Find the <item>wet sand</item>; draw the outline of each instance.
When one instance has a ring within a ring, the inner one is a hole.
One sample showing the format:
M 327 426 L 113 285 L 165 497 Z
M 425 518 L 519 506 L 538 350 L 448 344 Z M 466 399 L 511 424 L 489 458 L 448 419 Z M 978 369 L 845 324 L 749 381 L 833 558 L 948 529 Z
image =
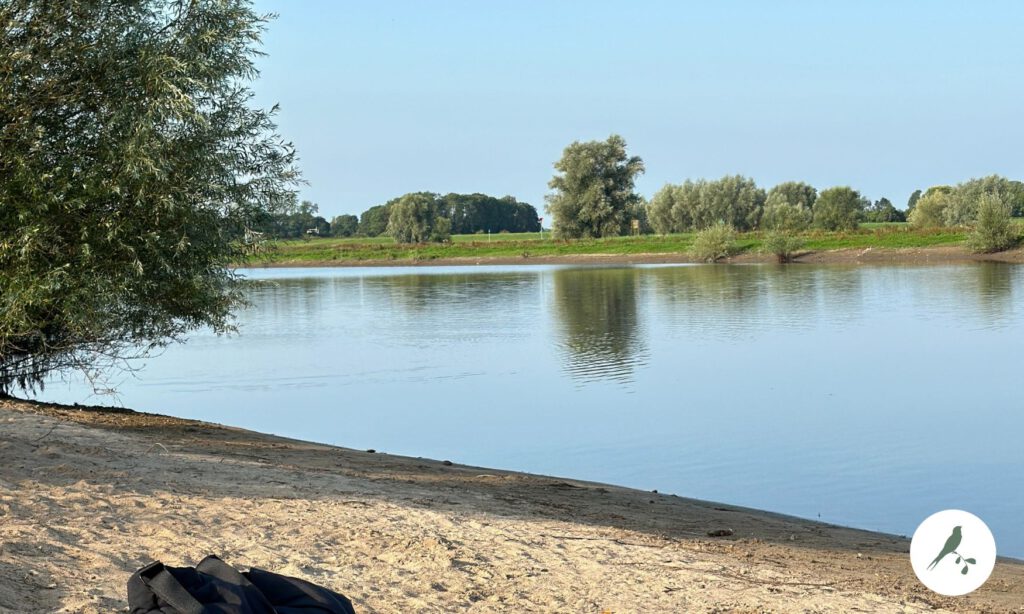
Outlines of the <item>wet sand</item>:
M 943 598 L 920 586 L 910 567 L 905 538 L 827 525 L 745 508 L 599 484 L 339 448 L 158 415 L 0 400 L 0 612 L 124 612 L 126 580 L 135 569 L 157 558 L 171 565 L 193 564 L 211 552 L 240 568 L 255 566 L 301 577 L 346 593 L 360 612 L 1024 612 L 1024 564 L 1001 559 L 985 587 L 967 598 Z

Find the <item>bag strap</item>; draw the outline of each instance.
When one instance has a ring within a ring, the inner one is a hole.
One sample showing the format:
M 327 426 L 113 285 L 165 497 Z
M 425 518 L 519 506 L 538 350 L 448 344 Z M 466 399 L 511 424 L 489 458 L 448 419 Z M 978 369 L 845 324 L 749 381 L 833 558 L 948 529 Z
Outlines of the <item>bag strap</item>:
M 202 573 L 213 577 L 228 583 L 245 587 L 251 587 L 255 588 L 243 574 L 227 564 L 218 557 L 214 555 L 208 555 L 196 566 L 196 570 Z
M 276 610 L 270 600 L 243 574 L 236 569 L 230 566 L 214 555 L 208 555 L 196 566 L 196 570 L 202 573 L 234 586 L 238 586 L 245 594 L 249 606 L 262 608 L 259 612 L 274 614 Z M 253 609 L 254 613 L 258 611 Z
M 139 576 L 143 583 L 150 588 L 155 595 L 176 609 L 182 614 L 204 614 L 205 607 L 189 593 L 160 562 L 155 562 L 138 571 Z

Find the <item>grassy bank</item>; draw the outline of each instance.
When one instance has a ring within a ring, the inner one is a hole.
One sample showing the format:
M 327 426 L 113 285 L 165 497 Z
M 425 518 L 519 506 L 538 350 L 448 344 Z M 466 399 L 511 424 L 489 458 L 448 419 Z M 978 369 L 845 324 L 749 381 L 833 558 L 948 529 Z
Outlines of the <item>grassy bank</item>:
M 316 238 L 273 242 L 265 252 L 241 264 L 256 265 L 300 264 L 315 262 L 344 264 L 368 261 L 418 261 L 460 258 L 524 258 L 587 255 L 683 254 L 691 250 L 695 233 L 572 240 L 556 240 L 548 231 L 542 235 L 538 233 L 484 235 L 455 235 L 449 244 L 399 245 L 388 237 L 356 238 Z M 901 249 L 961 245 L 965 240 L 967 231 L 963 229 L 942 229 L 914 230 L 903 224 L 871 224 L 849 232 L 808 231 L 800 234 L 805 250 L 818 251 L 845 249 Z M 740 253 L 759 252 L 764 238 L 763 232 L 751 232 L 738 235 L 737 244 Z

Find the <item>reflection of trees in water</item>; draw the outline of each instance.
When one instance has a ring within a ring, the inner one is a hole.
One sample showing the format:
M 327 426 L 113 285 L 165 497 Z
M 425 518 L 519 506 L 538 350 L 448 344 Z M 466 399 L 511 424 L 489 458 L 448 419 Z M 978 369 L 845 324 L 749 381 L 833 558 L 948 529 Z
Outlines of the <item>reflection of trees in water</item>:
M 246 294 L 249 305 L 242 317 L 251 324 L 258 325 L 262 322 L 276 322 L 286 318 L 304 323 L 311 334 L 316 334 L 317 324 L 323 315 L 324 307 L 324 297 L 323 290 L 328 280 L 312 277 L 263 280 L 247 282 Z
M 968 319 L 972 325 L 987 328 L 999 328 L 1012 320 L 1014 309 L 1012 298 L 1012 289 L 1021 270 L 1020 265 L 995 262 L 982 262 L 972 266 L 963 266 L 942 271 L 944 277 L 950 281 L 943 284 L 931 284 L 929 298 L 935 301 L 944 301 L 949 304 L 949 308 L 956 316 Z M 935 296 L 936 291 L 945 295 Z
M 403 333 L 410 337 L 449 341 L 460 340 L 499 340 L 522 337 L 535 320 L 539 275 L 533 272 L 505 273 L 467 273 L 452 274 L 416 274 L 365 278 L 362 287 L 367 306 L 387 315 L 381 319 L 396 332 Z
M 631 381 L 635 370 L 647 361 L 647 350 L 638 315 L 637 296 L 642 272 L 634 269 L 568 269 L 553 271 L 555 313 L 558 319 L 559 343 L 566 357 L 566 368 L 572 376 L 584 381 L 609 380 L 623 382 Z
M 819 269 L 794 265 L 778 266 L 743 266 L 704 265 L 652 269 L 647 271 L 657 301 L 655 308 L 665 320 L 665 328 L 669 333 L 676 332 L 687 336 L 743 339 L 780 329 L 806 329 L 812 326 L 826 303 L 828 312 L 842 315 L 858 313 L 860 302 L 860 280 L 854 270 L 831 270 L 823 272 Z
M 977 299 L 978 307 L 977 311 L 988 324 L 997 326 L 1010 318 L 1013 312 L 1012 289 L 1017 274 L 1020 269 L 1019 265 L 994 262 L 979 263 L 976 280 L 976 287 L 973 294 Z
M 1019 265 L 994 262 L 983 262 L 973 264 L 924 267 L 914 271 L 915 280 L 910 293 L 913 308 L 925 318 L 948 318 L 972 327 L 993 329 L 1012 325 L 1015 317 L 1015 307 L 1012 298 L 1014 284 L 1018 283 L 1024 271 Z
M 813 286 L 817 303 L 817 313 L 827 315 L 831 325 L 845 325 L 863 319 L 865 310 L 864 289 L 865 275 L 877 280 L 877 272 L 857 266 L 836 265 L 836 266 L 815 267 Z
M 507 273 L 423 274 L 388 276 L 365 279 L 365 286 L 379 299 L 384 297 L 395 307 L 417 314 L 426 314 L 438 311 L 449 313 L 454 311 L 485 312 L 489 310 L 503 312 L 528 297 L 532 299 L 537 287 L 538 275 L 530 272 L 520 273 Z

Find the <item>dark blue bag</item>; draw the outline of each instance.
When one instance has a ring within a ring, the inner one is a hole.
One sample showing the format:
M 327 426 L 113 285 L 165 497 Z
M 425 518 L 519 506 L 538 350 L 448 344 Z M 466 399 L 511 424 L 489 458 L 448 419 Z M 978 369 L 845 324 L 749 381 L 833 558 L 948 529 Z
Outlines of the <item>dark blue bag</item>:
M 351 602 L 343 595 L 300 579 L 293 578 L 254 568 L 248 573 L 241 573 L 214 556 L 208 556 L 195 567 L 168 567 L 159 562 L 155 562 L 137 571 L 128 581 L 128 600 L 131 614 L 355 614 Z

